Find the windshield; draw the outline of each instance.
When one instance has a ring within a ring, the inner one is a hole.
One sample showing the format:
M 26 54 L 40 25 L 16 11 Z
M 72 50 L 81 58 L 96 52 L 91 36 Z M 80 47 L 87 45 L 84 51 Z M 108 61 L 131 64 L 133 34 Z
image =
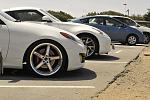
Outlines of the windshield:
M 7 14 L 1 11 L 0 10 L 0 15 L 6 19 L 10 21 L 11 21 L 15 22 L 16 20 Z
M 132 20 L 127 18 L 115 17 L 114 18 L 130 26 L 137 26 L 137 23 Z
M 41 11 L 47 15 L 51 17 L 52 20 L 57 22 L 61 22 L 61 21 L 46 11 L 42 9 L 39 10 Z

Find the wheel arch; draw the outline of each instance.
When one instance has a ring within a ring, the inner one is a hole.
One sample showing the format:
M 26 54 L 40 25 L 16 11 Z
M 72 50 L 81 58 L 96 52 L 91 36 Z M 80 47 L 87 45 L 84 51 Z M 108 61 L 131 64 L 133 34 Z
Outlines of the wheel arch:
M 64 51 L 67 57 L 67 62 L 70 62 L 69 61 L 68 55 L 64 47 L 58 42 L 52 39 L 39 39 L 41 40 L 37 40 L 29 45 L 27 49 L 26 49 L 24 54 L 23 57 L 22 61 L 23 65 L 23 69 L 27 69 L 25 68 L 26 62 L 26 58 L 30 48 L 35 45 L 37 44 L 35 43 L 38 43 L 48 41 L 52 41 L 56 43 L 60 46 L 61 46 L 61 47 Z M 67 64 L 67 69 L 68 67 L 68 63 Z
M 96 41 L 98 46 L 96 50 L 96 53 L 98 53 L 100 48 L 100 45 L 98 44 L 100 44 L 96 36 L 90 33 L 87 33 L 83 32 L 85 33 L 80 33 L 76 35 L 78 37 L 82 35 L 88 35 L 94 38 L 95 38 Z

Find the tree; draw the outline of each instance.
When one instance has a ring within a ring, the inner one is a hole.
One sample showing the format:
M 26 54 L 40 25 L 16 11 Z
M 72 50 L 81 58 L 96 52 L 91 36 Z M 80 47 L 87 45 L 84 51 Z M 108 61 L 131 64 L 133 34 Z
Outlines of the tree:
M 60 20 L 65 22 L 69 19 L 73 19 L 73 17 L 69 14 L 66 13 L 62 11 L 56 11 L 58 12 L 49 10 L 48 12 Z
M 100 13 L 94 12 L 90 12 L 85 16 L 89 16 L 100 15 Z
M 109 10 L 111 11 L 106 11 L 99 13 L 102 15 L 115 15 L 119 16 L 123 16 L 125 15 L 119 12 L 113 11 Z
M 144 16 L 144 20 L 146 21 L 150 21 L 150 10 L 149 8 L 147 12 Z
M 128 17 L 131 17 L 129 18 L 136 20 L 140 20 L 140 21 L 144 20 L 143 16 L 141 15 L 133 15 Z
M 99 12 L 89 12 L 86 16 L 101 15 L 111 15 L 124 16 L 122 13 L 113 11 L 109 10 L 111 11 L 106 11 L 98 13 Z

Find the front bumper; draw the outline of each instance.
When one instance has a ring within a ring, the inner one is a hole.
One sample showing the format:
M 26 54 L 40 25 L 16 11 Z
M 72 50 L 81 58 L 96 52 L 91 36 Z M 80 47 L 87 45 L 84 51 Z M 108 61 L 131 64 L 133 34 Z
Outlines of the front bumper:
M 113 44 L 112 46 L 111 39 L 108 37 L 102 36 L 99 41 L 100 43 L 99 42 L 100 49 L 99 50 L 99 54 L 106 54 L 110 52 L 114 46 Z
M 86 54 L 85 53 L 81 53 L 79 54 L 81 63 L 85 63 Z
M 77 45 L 72 45 L 68 50 L 67 48 L 68 60 L 68 67 L 67 71 L 69 71 L 79 69 L 83 67 L 85 63 L 85 60 L 86 50 L 85 46 L 80 44 L 75 44 Z

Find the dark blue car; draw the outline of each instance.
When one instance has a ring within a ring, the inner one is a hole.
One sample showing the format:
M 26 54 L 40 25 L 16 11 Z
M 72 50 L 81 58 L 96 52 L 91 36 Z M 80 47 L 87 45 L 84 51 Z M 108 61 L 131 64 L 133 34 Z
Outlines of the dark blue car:
M 97 16 L 89 16 L 77 19 L 72 20 L 72 22 L 85 24 L 93 26 L 103 31 L 109 35 L 112 41 L 117 41 L 124 44 L 128 43 L 126 44 L 130 45 L 136 45 L 138 43 L 144 43 L 144 37 L 143 32 L 142 32 L 135 27 L 134 26 L 130 26 L 108 15 L 99 15 Z

